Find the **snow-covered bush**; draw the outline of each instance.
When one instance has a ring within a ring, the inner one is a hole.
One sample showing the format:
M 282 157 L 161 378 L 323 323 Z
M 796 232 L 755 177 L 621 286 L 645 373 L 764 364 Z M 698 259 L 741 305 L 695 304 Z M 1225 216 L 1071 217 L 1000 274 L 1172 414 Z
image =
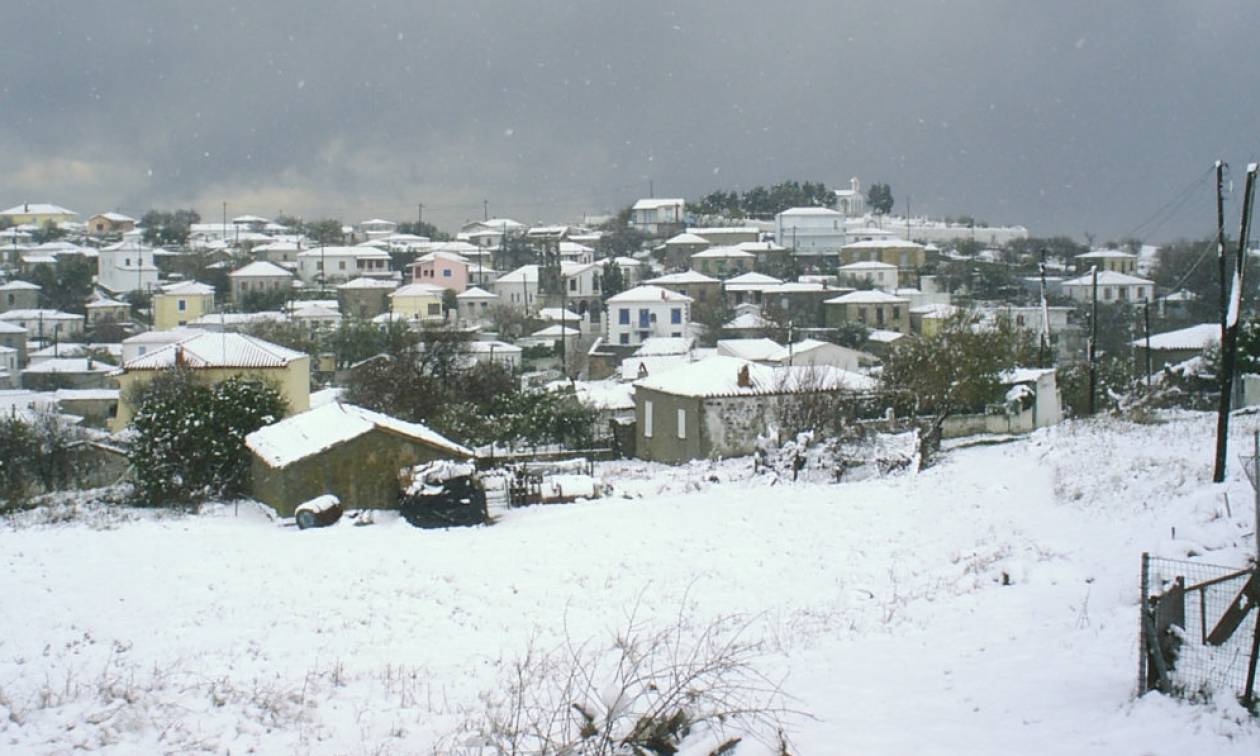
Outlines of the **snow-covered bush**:
M 78 474 L 72 452 L 73 446 L 85 436 L 83 432 L 64 417 L 51 412 L 38 411 L 32 416 L 6 418 L 0 421 L 0 511 L 22 507 L 28 496 L 61 490 L 68 487 Z
M 189 504 L 210 496 L 235 496 L 247 491 L 249 479 L 249 456 L 244 441 L 246 435 L 283 417 L 287 408 L 277 389 L 264 381 L 235 377 L 210 386 L 199 383 L 189 371 L 174 370 L 159 376 L 141 390 L 133 424 L 136 435 L 129 454 L 138 503 L 153 506 Z
M 653 630 L 631 620 L 609 645 L 567 643 L 550 654 L 533 648 L 509 666 L 507 676 L 494 692 L 483 695 L 484 711 L 472 718 L 448 749 L 461 754 L 572 754 L 576 756 L 611 756 L 618 754 L 732 753 L 741 739 L 753 737 L 786 752 L 783 717 L 793 713 L 785 707 L 779 684 L 756 669 L 759 646 L 742 638 L 747 622 L 727 616 L 699 629 L 693 639 L 684 619 L 676 626 Z

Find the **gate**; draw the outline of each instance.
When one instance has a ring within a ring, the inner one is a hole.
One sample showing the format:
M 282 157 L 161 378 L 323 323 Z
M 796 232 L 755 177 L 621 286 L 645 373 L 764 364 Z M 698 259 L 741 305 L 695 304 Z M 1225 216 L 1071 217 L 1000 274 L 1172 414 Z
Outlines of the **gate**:
M 1202 699 L 1228 691 L 1240 699 L 1246 708 L 1253 710 L 1256 702 L 1255 681 L 1260 642 L 1260 610 L 1260 569 L 1243 569 L 1142 555 L 1139 695 L 1151 690 L 1192 699 Z

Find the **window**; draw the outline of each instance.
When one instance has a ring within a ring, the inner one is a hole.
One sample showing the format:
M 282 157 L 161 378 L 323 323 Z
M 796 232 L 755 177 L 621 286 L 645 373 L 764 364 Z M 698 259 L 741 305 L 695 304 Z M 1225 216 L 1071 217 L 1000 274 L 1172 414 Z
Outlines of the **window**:
M 867 320 L 867 309 L 864 307 L 857 307 L 857 318 L 859 322 L 865 323 Z
M 124 263 L 124 267 L 129 267 L 130 265 L 130 258 L 125 258 Z
M 1104 287 L 1104 300 L 1109 301 L 1112 299 L 1112 291 L 1110 287 Z
M 341 270 L 345 270 L 346 268 L 346 264 L 344 260 L 338 262 L 338 269 Z
M 629 308 L 620 308 L 618 314 L 618 323 L 622 325 L 630 325 L 630 312 Z
M 672 308 L 670 320 L 671 324 L 681 324 L 682 320 L 682 308 Z
M 187 307 L 186 306 L 186 300 L 180 298 L 177 302 L 177 311 L 186 311 Z
M 442 273 L 444 278 L 448 278 L 452 277 L 452 273 L 451 269 L 443 269 Z
M 680 439 L 686 439 L 686 410 L 681 408 L 677 410 L 677 437 Z
M 623 345 L 629 345 L 629 333 L 620 333 L 619 336 L 619 343 Z
M 876 321 L 877 325 L 883 325 L 885 321 L 885 316 L 884 311 L 882 307 L 876 307 L 875 311 L 876 317 Z
M 900 319 L 900 310 L 899 306 L 892 306 L 892 320 L 896 321 Z
M 649 310 L 645 308 L 640 308 L 638 312 L 638 320 L 639 328 L 644 329 L 649 328 L 651 320 L 651 314 Z
M 653 403 L 649 400 L 644 400 L 643 434 L 645 438 L 651 438 L 653 434 L 653 422 L 652 424 Z
M 431 303 L 427 305 L 427 314 L 431 316 L 437 315 L 441 315 L 441 304 Z
M 570 278 L 568 282 L 569 286 L 568 287 L 570 292 L 577 292 L 577 284 L 578 282 L 576 278 Z

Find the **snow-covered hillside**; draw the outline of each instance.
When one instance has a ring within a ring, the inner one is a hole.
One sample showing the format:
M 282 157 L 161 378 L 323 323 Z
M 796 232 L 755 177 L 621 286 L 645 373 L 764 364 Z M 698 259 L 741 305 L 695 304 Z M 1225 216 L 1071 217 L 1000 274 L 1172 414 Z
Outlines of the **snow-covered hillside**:
M 761 642 L 755 664 L 789 694 L 787 729 L 799 754 L 1260 753 L 1260 727 L 1231 702 L 1191 706 L 1154 695 L 1135 701 L 1139 553 L 1143 551 L 1242 566 L 1251 552 L 1251 492 L 1235 462 L 1227 485 L 1210 484 L 1213 418 L 1180 414 L 1157 424 L 1069 423 L 1013 443 L 956 450 L 928 471 L 841 485 L 776 483 L 750 476 L 748 459 L 681 468 L 618 462 L 605 468 L 625 497 L 512 511 L 492 528 L 424 532 L 382 515 L 375 525 L 302 532 L 275 524 L 252 506 L 224 506 L 199 517 L 108 516 L 92 511 L 69 522 L 52 523 L 48 512 L 29 513 L 0 526 L 0 746 L 7 753 L 69 752 L 78 748 L 124 754 L 198 750 L 239 753 L 424 753 L 450 750 L 527 651 L 580 643 L 609 646 L 632 612 L 645 627 L 700 632 L 718 617 L 738 616 L 747 639 Z M 1249 451 L 1253 416 L 1235 419 L 1235 452 Z M 766 752 L 750 739 L 736 753 Z

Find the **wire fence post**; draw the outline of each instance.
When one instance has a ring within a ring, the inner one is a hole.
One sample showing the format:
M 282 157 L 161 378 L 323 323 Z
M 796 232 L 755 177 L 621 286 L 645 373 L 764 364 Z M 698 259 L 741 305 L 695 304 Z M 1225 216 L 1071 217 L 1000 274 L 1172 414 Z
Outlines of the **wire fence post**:
M 1149 592 L 1149 572 L 1150 560 L 1149 553 L 1143 552 L 1141 558 L 1139 617 L 1139 630 L 1140 634 L 1139 655 L 1138 696 L 1144 695 L 1148 690 L 1148 651 L 1150 639 L 1148 639 L 1146 617 Z

